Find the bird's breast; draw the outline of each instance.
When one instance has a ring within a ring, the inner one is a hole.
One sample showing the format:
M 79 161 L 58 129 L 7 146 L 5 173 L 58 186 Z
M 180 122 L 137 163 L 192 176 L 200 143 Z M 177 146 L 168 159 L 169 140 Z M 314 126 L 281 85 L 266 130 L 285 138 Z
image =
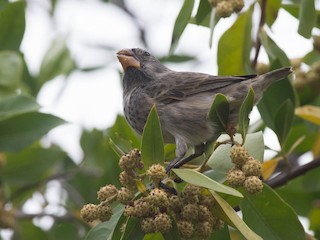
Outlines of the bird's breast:
M 123 99 L 124 111 L 125 116 L 127 121 L 132 128 L 140 134 L 143 132 L 143 129 L 147 119 L 148 114 L 152 106 L 152 103 L 150 98 L 138 88 L 136 88 L 128 92 L 124 93 Z

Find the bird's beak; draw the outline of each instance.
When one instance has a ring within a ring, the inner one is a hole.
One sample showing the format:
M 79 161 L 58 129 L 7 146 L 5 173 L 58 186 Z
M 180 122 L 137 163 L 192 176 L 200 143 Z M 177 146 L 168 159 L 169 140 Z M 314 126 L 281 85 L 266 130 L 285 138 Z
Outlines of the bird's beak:
M 140 63 L 134 56 L 134 54 L 132 50 L 128 49 L 124 49 L 117 52 L 117 56 L 125 72 L 128 67 L 140 68 Z

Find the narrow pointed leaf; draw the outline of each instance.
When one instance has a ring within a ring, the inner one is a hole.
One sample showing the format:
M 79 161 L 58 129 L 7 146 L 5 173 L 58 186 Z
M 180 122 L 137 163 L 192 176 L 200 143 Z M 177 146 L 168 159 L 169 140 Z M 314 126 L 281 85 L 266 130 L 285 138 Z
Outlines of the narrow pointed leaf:
M 239 121 L 239 132 L 241 132 L 243 144 L 245 141 L 248 130 L 249 124 L 250 119 L 249 118 L 250 111 L 251 112 L 254 105 L 254 97 L 255 95 L 253 90 L 251 86 L 250 89 L 240 108 Z
M 30 112 L 32 113 L 27 113 L 16 116 L 0 121 L 0 151 L 18 151 L 31 144 L 35 141 L 39 139 L 50 130 L 55 127 L 66 122 L 59 118 L 52 115 L 36 112 Z
M 271 26 L 277 18 L 279 10 L 281 7 L 281 1 L 275 0 L 269 0 L 268 2 L 267 0 L 266 13 L 266 23 L 269 25 L 267 26 Z
M 269 59 L 269 60 L 272 64 L 277 58 L 280 62 L 282 66 L 290 66 L 290 61 L 287 56 L 286 54 L 276 43 L 263 29 L 260 29 L 259 36 L 261 42 L 268 55 Z
M 232 188 L 217 182 L 202 174 L 196 171 L 189 169 L 172 169 L 172 171 L 176 174 L 183 180 L 191 184 L 197 185 L 206 188 L 219 192 L 238 197 L 242 197 L 242 194 L 238 191 Z
M 5 4 L 0 9 L 0 50 L 8 50 L 19 51 L 20 45 L 23 38 L 24 33 L 25 29 L 25 11 L 26 1 L 18 1 Z
M 298 33 L 304 37 L 306 38 L 310 38 L 311 36 L 313 27 L 316 25 L 317 17 L 317 13 L 315 7 L 315 1 L 313 0 L 301 0 L 300 4 L 299 13 L 299 22 Z
M 156 163 L 164 164 L 164 145 L 162 133 L 159 118 L 157 114 L 156 108 L 157 107 L 153 106 L 149 114 L 143 131 L 141 147 L 141 154 L 142 160 L 146 169 L 152 165 L 153 164 L 158 164 Z
M 284 146 L 284 144 L 290 131 L 293 119 L 294 113 L 294 108 L 292 103 L 289 98 L 288 100 L 283 103 L 279 108 L 276 113 L 275 119 L 274 120 L 275 128 L 275 132 L 281 145 Z
M 223 94 L 216 94 L 215 98 L 210 109 L 209 114 L 209 118 L 213 123 L 213 124 L 217 126 L 217 129 L 215 129 L 220 131 L 218 132 L 225 132 L 229 121 L 229 109 L 230 109 L 228 100 L 227 99 Z
M 210 16 L 212 11 L 212 7 L 210 5 L 208 1 L 200 1 L 199 5 L 195 18 L 194 17 L 195 24 L 200 25 L 207 27 L 211 26 L 210 25 Z
M 39 109 L 40 107 L 36 100 L 29 96 L 27 95 L 21 94 L 19 95 L 10 95 L 0 100 L 0 121 L 17 115 L 22 114 L 29 112 L 33 112 Z
M 20 55 L 18 53 L 11 51 L 1 51 L 0 54 L 0 85 L 1 91 L 15 92 L 16 87 L 17 89 L 21 81 L 23 73 L 23 62 Z
M 250 52 L 252 44 L 251 36 L 252 24 L 252 7 L 249 10 L 239 15 L 237 19 L 234 23 L 221 37 L 218 44 L 218 59 L 219 75 L 238 75 L 252 73 L 252 70 L 250 60 Z
M 272 189 L 268 186 L 264 184 L 263 192 L 257 195 L 253 195 L 245 193 L 245 197 L 240 204 L 241 209 L 243 214 L 243 218 L 250 228 L 257 232 L 263 239 L 283 239 L 298 240 L 305 239 L 305 232 L 299 220 L 297 215 L 291 207 Z
M 179 40 L 189 21 L 190 20 L 194 4 L 194 0 L 185 0 L 181 9 L 175 22 L 174 28 L 173 31 L 171 43 L 170 54 L 172 54 L 177 46 Z
M 315 124 L 320 125 L 320 107 L 316 106 L 309 105 L 305 105 L 301 107 L 295 109 L 295 114 L 301 118 L 305 119 L 306 120 Z
M 218 204 L 229 219 L 233 224 L 241 233 L 246 239 L 255 240 L 261 240 L 263 239 L 259 236 L 248 227 L 245 222 L 241 219 L 230 205 L 221 197 L 215 192 L 214 191 L 210 191 L 213 196 L 217 202 Z

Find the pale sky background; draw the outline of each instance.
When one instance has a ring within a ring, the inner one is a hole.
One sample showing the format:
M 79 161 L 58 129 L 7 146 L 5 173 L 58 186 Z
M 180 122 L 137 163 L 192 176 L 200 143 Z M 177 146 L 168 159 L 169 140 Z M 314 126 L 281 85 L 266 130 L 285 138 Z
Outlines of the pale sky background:
M 49 0 L 28 0 L 26 33 L 21 48 L 25 55 L 31 73 L 38 73 L 43 56 L 53 40 L 58 36 L 67 37 L 69 49 L 81 67 L 88 67 L 98 65 L 104 65 L 105 67 L 97 71 L 87 73 L 79 72 L 74 73 L 66 79 L 62 77 L 58 77 L 45 84 L 37 99 L 43 107 L 42 111 L 51 113 L 69 121 L 69 124 L 56 128 L 44 139 L 44 143 L 53 141 L 66 150 L 75 161 L 79 162 L 83 156 L 78 142 L 82 128 L 93 128 L 104 129 L 112 125 L 117 115 L 122 113 L 122 93 L 119 73 L 122 69 L 116 57 L 117 50 L 124 48 L 143 47 L 139 39 L 137 29 L 132 20 L 127 14 L 112 4 L 105 4 L 95 0 L 64 0 L 58 2 L 53 23 L 49 15 L 50 7 Z M 132 0 L 127 1 L 129 9 L 136 14 L 140 24 L 146 28 L 146 38 L 150 47 L 148 50 L 158 56 L 165 56 L 169 51 L 173 26 L 182 5 L 182 0 Z M 187 54 L 197 57 L 199 61 L 182 64 L 170 64 L 169 67 L 175 70 L 194 71 L 217 75 L 216 58 L 217 45 L 220 35 L 234 22 L 235 16 L 221 20 L 215 29 L 213 48 L 209 49 L 209 29 L 189 24 L 180 40 L 176 53 Z M 312 41 L 297 36 L 298 22 L 284 11 L 280 11 L 278 19 L 271 29 L 273 38 L 287 54 L 289 58 L 301 57 L 312 49 Z M 57 182 L 51 182 L 46 196 L 50 201 L 47 212 L 64 214 L 64 210 L 59 205 L 65 196 L 60 191 Z M 40 194 L 27 203 L 24 209 L 34 214 L 42 209 L 40 207 L 44 200 Z M 45 217 L 37 220 L 37 224 L 45 228 L 50 226 L 53 220 Z M 91 48 L 97 44 L 111 47 L 113 49 L 108 51 Z M 278 148 L 277 141 L 267 140 L 270 147 Z M 260 61 L 267 62 L 267 56 L 262 52 Z M 268 139 L 274 139 L 274 134 L 269 130 Z M 253 118 L 257 117 L 257 110 L 254 111 Z

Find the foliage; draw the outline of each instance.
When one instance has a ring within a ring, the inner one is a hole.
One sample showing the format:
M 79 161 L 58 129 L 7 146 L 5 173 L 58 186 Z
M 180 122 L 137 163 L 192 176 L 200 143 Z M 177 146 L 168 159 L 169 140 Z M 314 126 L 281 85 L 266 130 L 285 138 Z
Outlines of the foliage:
M 305 232 L 297 216 L 308 218 L 315 238 L 320 238 L 320 217 L 319 210 L 320 188 L 318 183 L 320 155 L 320 36 L 312 36 L 313 30 L 320 28 L 319 11 L 315 7 L 315 0 L 288 1 L 264 0 L 246 3 L 241 12 L 232 14 L 235 20 L 230 28 L 223 33 L 218 43 L 217 62 L 219 75 L 240 75 L 266 72 L 261 70 L 262 64 L 258 62 L 261 48 L 268 54 L 267 71 L 292 64 L 296 73 L 295 77 L 277 82 L 266 91 L 258 106 L 262 120 L 249 125 L 249 114 L 252 108 L 254 93 L 251 89 L 241 107 L 238 134 L 234 136 L 228 131 L 229 105 L 227 98 L 221 94 L 217 95 L 208 117 L 216 124 L 222 134 L 216 143 L 211 143 L 207 150 L 204 163 L 198 159 L 192 162 L 196 169 L 177 169 L 173 172 L 186 182 L 177 187 L 179 192 L 188 183 L 204 187 L 218 203 L 213 212 L 226 223 L 225 227 L 213 233 L 209 239 L 236 239 L 235 235 L 241 235 L 248 239 L 305 239 Z M 0 229 L 11 229 L 13 239 L 132 239 L 132 235 L 139 239 L 180 239 L 176 225 L 170 234 L 143 234 L 137 219 L 124 217 L 124 208 L 119 205 L 113 208 L 113 215 L 110 221 L 87 224 L 79 217 L 82 206 L 87 203 L 96 203 L 96 193 L 99 188 L 107 184 L 121 185 L 118 178 L 120 171 L 118 163 L 120 156 L 134 148 L 140 148 L 145 168 L 141 175 L 154 163 L 161 163 L 174 159 L 174 145 L 164 145 L 161 133 L 161 128 L 155 107 L 150 113 L 142 138 L 128 126 L 124 117 L 119 115 L 112 126 L 103 130 L 83 128 L 79 142 L 84 155 L 79 165 L 59 147 L 43 140 L 50 130 L 68 122 L 49 113 L 44 113 L 36 98 L 46 84 L 56 77 L 63 76 L 65 80 L 76 71 L 94 71 L 101 66 L 81 70 L 67 45 L 67 38 L 56 38 L 51 44 L 42 61 L 39 74 L 30 73 L 28 64 L 21 50 L 21 45 L 25 30 L 27 1 L 2 1 L 0 3 L 0 192 Z M 182 63 L 196 58 L 174 53 L 188 24 L 198 25 L 209 29 L 212 35 L 202 43 L 211 45 L 216 26 L 223 23 L 224 19 L 213 1 L 201 0 L 198 6 L 194 0 L 184 0 L 173 27 L 170 56 L 160 59 L 164 62 Z M 230 157 L 230 135 L 232 143 L 246 148 L 251 156 L 263 163 L 264 188 L 260 194 L 252 195 L 245 191 L 244 187 L 232 188 L 226 181 L 227 175 L 234 165 Z M 277 19 L 279 10 L 287 12 L 299 21 L 297 34 L 309 39 L 313 38 L 314 49 L 298 59 L 289 59 L 286 52 L 279 46 L 269 30 Z M 281 147 L 273 159 L 263 159 L 265 147 L 263 132 L 270 128 L 276 135 Z M 52 183 L 58 183 L 61 211 L 54 213 L 46 212 L 47 194 Z M 25 210 L 26 203 L 37 196 L 44 200 L 39 214 L 30 214 Z M 101 1 L 105 4 L 115 4 L 130 16 L 134 16 L 122 1 Z M 35 220 L 48 217 L 54 221 L 49 229 L 42 228 Z M 307 153 L 313 156 L 312 162 L 301 165 L 302 156 Z M 58 0 L 51 0 L 53 18 Z M 243 219 L 239 217 L 235 210 L 242 210 Z M 127 223 L 124 232 L 120 230 L 123 223 Z M 148 187 L 149 181 L 145 180 L 140 186 L 144 184 Z M 258 10 L 263 14 L 257 20 Z

